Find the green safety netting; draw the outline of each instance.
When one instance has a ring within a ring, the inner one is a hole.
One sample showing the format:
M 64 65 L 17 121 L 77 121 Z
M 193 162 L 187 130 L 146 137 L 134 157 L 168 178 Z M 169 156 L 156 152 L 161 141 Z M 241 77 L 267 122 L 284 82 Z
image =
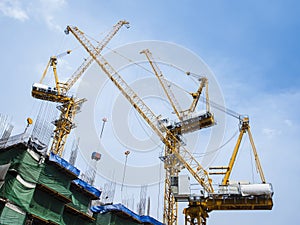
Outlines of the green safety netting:
M 71 181 L 67 176 L 56 168 L 55 167 L 54 165 L 48 164 L 45 165 L 44 168 L 41 173 L 39 179 L 39 183 L 40 183 L 48 187 L 65 196 L 69 198 L 71 196 L 71 192 L 69 189 Z
M 38 161 L 31 156 L 28 151 L 25 151 L 25 149 L 10 149 L 12 150 L 1 152 L 0 153 L 0 165 L 2 165 L 6 163 L 11 163 L 10 168 L 10 170 L 14 170 L 18 172 L 23 179 L 28 182 L 35 183 L 37 182 L 41 171 L 43 168 L 43 164 L 39 164 Z
M 82 218 L 78 215 L 75 215 L 71 213 L 65 212 L 63 215 L 63 223 L 61 224 L 66 225 L 93 225 L 95 224 L 91 221 L 88 221 Z M 104 225 L 103 223 L 102 225 Z
M 77 191 L 73 189 L 71 189 L 72 193 L 71 199 L 72 197 L 72 203 L 69 203 L 71 206 L 82 212 L 86 213 L 88 210 L 89 205 L 90 201 L 90 198 L 80 192 Z
M 56 223 L 61 224 L 61 219 L 65 202 L 61 201 L 49 194 L 37 189 L 35 183 L 41 183 L 57 192 L 66 196 L 70 196 L 71 192 L 68 190 L 71 180 L 66 179 L 63 173 L 59 172 L 54 166 L 43 163 L 39 163 L 28 151 L 23 151 L 26 149 L 11 149 L 7 151 L 0 152 L 0 160 L 1 164 L 9 162 L 11 163 L 9 170 L 14 172 L 8 172 L 5 178 L 5 182 L 0 190 L 0 196 L 4 198 L 8 199 L 28 213 L 36 215 L 44 219 L 56 222 Z M 16 224 L 23 224 L 21 223 L 13 223 Z
M 16 146 L 17 147 L 7 150 L 0 150 L 0 163 L 1 165 L 6 164 L 10 162 L 13 162 L 16 158 L 21 156 L 21 158 L 24 153 L 24 149 L 25 150 L 23 146 L 23 149 L 21 149 Z
M 128 225 L 141 225 L 141 223 L 138 223 L 128 219 L 129 218 L 123 218 L 114 214 L 110 213 L 106 213 L 104 214 L 97 214 L 96 216 L 96 220 L 95 220 L 93 225 Z
M 0 190 L 0 196 L 4 198 L 8 199 L 13 202 L 21 208 L 26 211 L 29 209 L 30 202 L 34 193 L 34 187 L 29 187 L 24 185 L 14 176 L 8 173 L 6 176 L 5 182 L 1 189 Z
M 27 151 L 23 154 L 23 157 L 20 161 L 17 169 L 19 174 L 23 177 L 22 178 L 28 182 L 37 183 L 41 172 L 43 170 L 44 166 L 43 164 L 39 164 L 38 160 L 37 162 Z
M 36 189 L 30 205 L 29 213 L 36 215 L 46 220 L 49 220 L 57 223 L 60 224 L 62 223 L 62 219 L 61 216 L 63 212 L 64 207 L 64 203 L 59 200 L 51 195 L 38 189 Z
M 24 222 L 26 215 L 25 213 L 21 213 L 9 207 L 6 206 L 1 210 L 0 215 L 0 225 L 22 225 Z
M 26 151 L 19 149 L 11 149 L 8 151 L 0 152 L 0 165 L 2 165 L 11 162 L 10 170 L 16 170 L 21 177 L 28 182 L 35 183 L 39 182 L 68 197 L 71 194 L 69 190 L 71 180 L 67 178 L 65 174 L 58 170 L 55 166 L 50 164 L 40 163 L 30 155 L 28 151 Z
M 93 225 L 100 225 L 104 224 L 111 225 L 111 215 L 112 217 L 111 213 L 108 213 L 104 214 L 96 214 L 95 216 L 96 220 L 95 220 Z

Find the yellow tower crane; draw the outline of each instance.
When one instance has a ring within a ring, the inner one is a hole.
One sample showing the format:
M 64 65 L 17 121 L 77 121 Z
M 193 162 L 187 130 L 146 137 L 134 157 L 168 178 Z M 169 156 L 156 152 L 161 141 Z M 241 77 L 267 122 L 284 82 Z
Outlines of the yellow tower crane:
M 192 93 L 193 99 L 192 103 L 189 109 L 184 111 L 181 109 L 180 105 L 176 99 L 174 93 L 172 92 L 170 83 L 164 76 L 154 59 L 149 49 L 146 49 L 140 52 L 144 54 L 149 62 L 165 93 L 174 111 L 177 116 L 178 120 L 177 122 L 172 124 L 165 121 L 166 126 L 169 130 L 177 139 L 175 143 L 172 138 L 167 134 L 165 138 L 169 140 L 176 147 L 177 143 L 176 142 L 181 141 L 181 137 L 183 134 L 193 132 L 203 128 L 209 127 L 214 125 L 214 118 L 210 111 L 208 93 L 208 85 L 207 78 L 203 77 L 201 80 L 200 86 L 196 93 Z M 174 189 L 172 192 L 172 186 L 178 182 L 178 176 L 182 166 L 177 158 L 172 157 L 172 150 L 166 144 L 165 150 L 164 163 L 164 167 L 166 172 L 165 179 L 164 206 L 164 213 L 163 217 L 165 223 L 172 224 L 177 224 L 177 219 L 178 207 L 175 198 L 174 193 Z M 206 113 L 197 116 L 193 116 L 194 112 L 202 91 L 206 85 Z
M 117 72 L 98 51 L 86 37 L 84 33 L 76 27 L 67 26 L 67 33 L 71 32 L 93 58 L 108 77 L 115 85 L 129 102 L 137 111 L 158 136 L 165 145 L 165 155 L 164 157 L 165 167 L 167 171 L 166 175 L 166 183 L 164 222 L 168 225 L 172 225 L 177 224 L 177 208 L 176 199 L 181 198 L 172 192 L 172 174 L 175 178 L 183 168 L 186 168 L 193 177 L 203 188 L 204 192 L 199 194 L 199 196 L 188 196 L 189 207 L 184 210 L 185 218 L 185 224 L 200 225 L 205 225 L 208 213 L 214 210 L 231 210 L 235 209 L 242 210 L 252 210 L 257 209 L 268 210 L 272 208 L 272 196 L 273 192 L 270 184 L 265 183 L 264 176 L 261 176 L 263 184 L 242 184 L 232 185 L 226 181 L 224 185 L 220 185 L 218 192 L 215 192 L 212 185 L 212 180 L 209 176 L 209 174 L 200 164 L 182 143 L 179 136 L 183 133 L 191 132 L 214 124 L 214 120 L 212 114 L 208 111 L 203 117 L 199 116 L 194 117 L 182 116 L 181 111 L 178 111 L 179 118 L 179 122 L 172 124 L 168 124 L 165 119 L 162 119 L 155 115 L 151 110 Z M 244 117 L 241 124 L 241 132 L 250 134 L 250 140 L 252 137 L 249 128 L 248 120 Z M 160 79 L 164 79 L 162 75 L 153 63 L 151 56 L 148 51 L 144 51 L 150 60 L 156 75 Z M 198 90 L 194 95 L 194 101 L 198 101 L 199 96 L 205 84 L 207 84 L 207 80 L 203 79 Z M 227 168 L 227 172 L 232 170 L 235 159 L 234 155 Z M 189 109 L 190 113 L 194 111 L 196 103 L 192 103 L 192 105 Z M 257 165 L 260 165 L 256 151 L 254 149 Z M 171 96 L 170 90 L 166 89 L 165 92 Z M 229 179 L 230 172 L 223 180 Z M 242 136 L 241 134 L 238 141 L 240 143 Z M 237 152 L 238 147 L 236 147 L 233 153 Z M 174 101 L 172 107 L 176 107 Z
M 198 224 L 205 225 L 206 221 L 209 216 L 208 213 L 212 211 L 223 210 L 271 210 L 273 206 L 273 202 L 272 198 L 273 194 L 273 189 L 271 184 L 267 183 L 260 162 L 250 129 L 249 118 L 246 116 L 236 115 L 232 110 L 229 114 L 239 119 L 239 128 L 240 132 L 235 146 L 229 162 L 228 166 L 218 166 L 208 168 L 213 171 L 208 174 L 213 175 L 224 175 L 222 182 L 216 193 L 208 193 L 207 195 L 195 196 L 190 197 L 188 207 L 184 209 L 185 219 L 185 225 L 190 224 L 194 225 Z M 240 181 L 242 182 L 233 182 L 229 180 L 230 175 L 233 169 L 242 139 L 245 133 L 248 133 L 249 139 L 253 152 L 257 169 L 261 179 L 261 183 L 255 184 L 250 184 L 250 182 Z M 216 170 L 221 170 L 221 172 L 216 172 Z
M 208 175 L 208 173 L 193 156 L 182 144 L 177 134 L 184 132 L 189 132 L 193 131 L 197 128 L 198 129 L 208 126 L 207 119 L 208 117 L 209 124 L 213 126 L 213 118 L 210 113 L 202 117 L 198 116 L 195 118 L 188 118 L 184 121 L 178 123 L 176 126 L 166 127 L 164 120 L 159 119 L 152 111 L 131 88 L 119 74 L 106 60 L 97 50 L 90 41 L 86 38 L 85 34 L 76 27 L 67 26 L 67 30 L 73 34 L 94 59 L 109 78 L 116 86 L 130 103 L 138 112 L 158 136 L 165 145 L 167 150 L 164 158 L 165 164 L 171 171 L 173 167 L 177 169 L 168 173 L 177 175 L 179 168 L 186 168 L 200 185 L 201 184 L 205 191 L 211 193 L 213 192 L 212 182 Z M 167 217 L 165 222 L 168 224 L 177 224 L 177 213 L 176 203 L 174 200 L 173 193 L 171 193 L 171 188 L 167 188 L 169 193 L 166 193 L 169 202 L 167 204 L 169 208 L 165 209 Z M 171 177 L 166 178 L 166 187 L 171 187 Z M 192 126 L 188 126 L 188 124 L 195 124 Z M 207 122 L 202 123 L 202 119 Z
M 62 103 L 58 107 L 61 113 L 59 119 L 55 120 L 54 123 L 55 127 L 52 145 L 50 150 L 55 154 L 62 156 L 66 139 L 68 135 L 75 126 L 73 122 L 75 115 L 80 109 L 81 106 L 85 99 L 77 99 L 72 96 L 68 96 L 68 92 L 70 89 L 83 74 L 93 61 L 93 57 L 90 57 L 84 61 L 68 80 L 64 83 L 59 82 L 58 76 L 56 71 L 57 59 L 65 55 L 70 53 L 72 51 L 67 51 L 67 52 L 57 56 L 52 56 L 49 61 L 39 83 L 33 84 L 32 91 L 32 96 L 35 98 L 47 101 Z M 127 28 L 129 24 L 126 20 L 122 20 L 113 26 L 112 30 L 107 34 L 97 47 L 97 51 L 100 53 L 119 30 L 125 24 Z M 42 84 L 47 72 L 50 66 L 52 68 L 55 80 L 55 87 L 53 88 L 46 85 Z

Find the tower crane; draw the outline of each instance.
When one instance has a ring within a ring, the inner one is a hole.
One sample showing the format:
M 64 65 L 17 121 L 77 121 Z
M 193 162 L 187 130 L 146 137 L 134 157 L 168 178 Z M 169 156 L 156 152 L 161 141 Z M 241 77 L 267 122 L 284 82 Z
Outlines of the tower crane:
M 172 134 L 181 142 L 181 135 L 187 133 L 191 132 L 214 125 L 214 118 L 210 111 L 209 105 L 208 92 L 208 85 L 207 78 L 203 78 L 198 89 L 196 93 L 192 93 L 193 99 L 192 103 L 189 109 L 184 111 L 182 110 L 171 89 L 170 84 L 164 76 L 154 59 L 152 54 L 149 49 L 146 49 L 141 51 L 146 57 L 149 62 L 165 93 L 176 115 L 177 115 L 178 121 L 173 124 L 166 123 L 167 127 Z M 177 158 L 168 157 L 172 154 L 172 149 L 169 149 L 167 144 L 165 150 L 164 162 L 165 169 L 166 173 L 165 178 L 164 210 L 164 217 L 165 223 L 167 220 L 169 224 L 176 224 L 177 218 L 177 204 L 175 200 L 174 191 L 172 191 L 172 186 L 178 182 L 178 175 L 181 169 Z M 192 116 L 194 112 L 202 91 L 206 84 L 206 113 L 198 116 Z M 170 139 L 167 134 L 165 139 Z M 166 158 L 170 158 L 167 161 Z
M 172 127 L 166 127 L 164 121 L 160 120 L 152 111 L 132 89 L 119 74 L 106 60 L 97 50 L 87 38 L 83 32 L 76 27 L 67 26 L 66 31 L 71 32 L 75 37 L 78 40 L 94 59 L 109 78 L 116 86 L 130 103 L 138 112 L 153 130 L 160 138 L 162 142 L 166 145 L 166 154 L 164 158 L 166 167 L 170 170 L 169 174 L 177 175 L 179 171 L 179 168 L 186 168 L 192 175 L 199 184 L 201 184 L 205 191 L 211 193 L 213 192 L 212 182 L 208 175 L 208 173 L 185 147 L 181 143 L 177 135 L 175 134 L 180 133 L 181 129 L 172 129 Z M 166 195 L 169 201 L 166 215 L 168 215 L 165 221 L 168 224 L 177 224 L 177 205 L 170 188 L 168 188 Z M 166 186 L 171 188 L 171 177 L 166 177 Z M 200 120 L 201 116 L 197 116 L 199 128 L 202 124 Z M 178 122 L 178 127 L 184 128 L 185 126 Z M 186 128 L 186 132 L 193 131 L 194 127 L 190 129 Z M 212 116 L 210 120 L 213 121 Z
M 55 127 L 52 145 L 50 150 L 54 153 L 62 156 L 63 151 L 67 136 L 75 126 L 73 122 L 75 115 L 80 109 L 81 106 L 85 99 L 78 99 L 72 96 L 68 96 L 68 92 L 70 89 L 83 74 L 93 61 L 93 57 L 90 57 L 83 62 L 68 80 L 64 83 L 59 82 L 58 76 L 56 71 L 57 59 L 67 54 L 70 54 L 70 50 L 57 56 L 52 56 L 49 61 L 39 83 L 33 84 L 32 91 L 32 96 L 35 98 L 47 101 L 62 103 L 57 108 L 61 111 L 59 119 L 55 120 L 54 123 Z M 126 20 L 122 20 L 115 24 L 111 30 L 97 46 L 97 51 L 100 53 L 119 30 L 124 24 L 128 28 L 129 24 Z M 52 68 L 55 80 L 55 87 L 53 88 L 46 85 L 42 84 L 47 72 L 50 66 Z
M 273 194 L 273 189 L 271 184 L 267 183 L 260 162 L 250 129 L 249 121 L 249 117 L 238 115 L 231 110 L 229 110 L 228 114 L 239 119 L 239 130 L 240 132 L 229 162 L 227 166 L 218 166 L 208 168 L 214 172 L 209 172 L 209 175 L 224 175 L 222 182 L 218 189 L 218 193 L 207 193 L 209 195 L 191 196 L 189 200 L 189 206 L 184 209 L 185 219 L 185 225 L 190 224 L 194 225 L 198 224 L 205 225 L 206 221 L 209 216 L 208 213 L 212 211 L 221 210 L 271 210 L 273 206 L 273 202 L 272 198 Z M 242 139 L 245 133 L 248 133 L 249 138 L 253 152 L 257 169 L 260 175 L 261 183 L 257 184 L 251 184 L 248 182 L 230 182 L 229 178 L 234 166 Z M 219 110 L 226 111 L 217 105 L 215 105 Z M 215 172 L 217 170 L 221 170 L 221 172 Z
M 182 143 L 178 135 L 184 132 L 190 132 L 196 130 L 195 126 L 184 129 L 185 123 L 197 124 L 197 130 L 214 124 L 213 116 L 210 113 L 209 118 L 210 123 L 206 123 L 202 124 L 201 116 L 196 116 L 189 121 L 191 118 L 180 117 L 179 122 L 172 125 L 167 124 L 165 120 L 158 117 L 153 112 L 124 80 L 120 75 L 97 50 L 81 30 L 76 27 L 71 26 L 67 26 L 66 33 L 72 33 L 75 37 L 92 57 L 108 77 L 115 85 L 129 102 L 137 111 L 157 135 L 165 145 L 165 152 L 164 161 L 167 175 L 165 181 L 166 185 L 165 204 L 164 222 L 169 225 L 177 224 L 177 208 L 176 197 L 172 191 L 172 175 L 177 176 L 181 169 L 186 168 L 193 177 L 202 187 L 204 192 L 196 196 L 189 196 L 189 206 L 184 211 L 186 224 L 199 225 L 205 225 L 208 213 L 214 210 L 231 210 L 235 209 L 242 210 L 253 210 L 255 209 L 268 210 L 272 209 L 273 204 L 272 199 L 273 192 L 270 184 L 265 183 L 264 176 L 261 176 L 262 180 L 262 184 L 240 184 L 233 186 L 227 181 L 230 174 L 224 177 L 223 181 L 225 185 L 219 187 L 219 191 L 215 193 L 209 174 L 200 164 Z M 247 131 L 251 140 L 252 138 L 249 128 L 249 119 L 243 118 L 241 123 L 240 132 L 245 133 Z M 207 81 L 203 79 L 193 101 L 199 101 L 199 95 Z M 233 156 L 227 168 L 227 172 L 232 170 L 235 159 Z M 161 73 L 159 73 L 156 67 L 153 67 L 159 76 L 158 79 L 163 78 Z M 257 164 L 260 165 L 257 154 L 254 150 Z M 192 113 L 195 109 L 193 105 L 189 109 Z M 234 152 L 237 152 L 239 145 L 237 145 Z M 176 124 L 179 128 L 173 128 Z M 164 91 L 170 94 L 169 90 Z M 180 110 L 177 114 L 180 116 Z M 204 121 L 207 118 L 203 117 Z M 232 192 L 231 188 L 235 189 Z M 238 138 L 241 139 L 243 135 Z

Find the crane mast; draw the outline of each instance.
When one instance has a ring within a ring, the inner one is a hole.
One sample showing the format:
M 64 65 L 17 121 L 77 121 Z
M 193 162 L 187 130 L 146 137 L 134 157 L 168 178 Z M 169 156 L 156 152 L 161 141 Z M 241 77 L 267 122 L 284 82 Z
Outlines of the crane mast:
M 68 26 L 66 30 L 71 32 L 93 58 L 109 78 L 116 86 L 130 103 L 134 107 L 147 123 L 160 138 L 162 142 L 166 145 L 165 152 L 166 154 L 164 158 L 165 163 L 165 167 L 167 171 L 166 184 L 167 190 L 165 190 L 169 200 L 168 204 L 170 207 L 166 209 L 168 216 L 164 218 L 165 222 L 170 225 L 173 224 L 177 224 L 177 215 L 176 213 L 177 209 L 174 197 L 171 191 L 171 174 L 177 175 L 181 168 L 186 168 L 196 180 L 203 188 L 207 192 L 213 193 L 212 182 L 208 175 L 208 173 L 185 147 L 181 145 L 180 141 L 176 135 L 177 130 L 168 129 L 163 123 L 131 88 L 112 66 L 111 66 L 86 37 L 84 33 L 76 27 Z
M 67 93 L 69 90 L 83 74 L 93 61 L 93 57 L 90 57 L 82 63 L 79 67 L 68 80 L 66 83 L 60 83 L 57 75 L 56 66 L 57 62 L 57 58 L 61 57 L 66 54 L 68 54 L 72 51 L 68 51 L 57 56 L 51 57 L 47 65 L 45 70 L 39 83 L 34 84 L 32 88 L 32 96 L 38 99 L 60 103 L 62 104 L 57 107 L 61 113 L 59 119 L 55 120 L 53 123 L 55 126 L 52 145 L 51 146 L 50 151 L 61 156 L 63 152 L 66 141 L 67 136 L 75 126 L 73 122 L 76 113 L 78 113 L 82 104 L 87 99 L 77 99 L 72 96 L 68 96 Z M 98 53 L 100 53 L 119 30 L 123 25 L 128 26 L 129 22 L 122 20 L 113 26 L 112 30 L 107 34 L 97 47 Z M 44 78 L 46 74 L 49 67 L 52 67 L 55 79 L 55 83 L 56 87 L 52 88 L 48 86 L 42 84 Z
M 67 137 L 75 126 L 75 124 L 73 123 L 76 113 L 78 113 L 82 105 L 86 100 L 87 99 L 78 99 L 71 97 L 68 102 L 62 104 L 57 106 L 57 109 L 61 112 L 59 117 L 60 118 L 52 122 L 55 126 L 52 145 L 51 146 L 50 151 L 61 156 L 63 152 Z

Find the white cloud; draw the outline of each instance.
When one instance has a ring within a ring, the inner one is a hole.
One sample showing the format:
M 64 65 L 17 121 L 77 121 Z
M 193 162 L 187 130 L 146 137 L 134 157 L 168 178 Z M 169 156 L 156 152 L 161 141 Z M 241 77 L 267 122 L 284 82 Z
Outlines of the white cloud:
M 57 12 L 58 12 L 67 4 L 67 0 L 32 0 L 28 1 L 12 0 L 2 0 L 0 3 L 0 12 L 5 16 L 16 19 L 22 21 L 28 20 L 29 18 L 38 20 L 39 21 L 43 21 L 50 29 L 55 30 L 62 31 L 62 29 L 58 24 L 57 20 L 55 20 Z
M 29 17 L 26 11 L 23 9 L 22 8 L 21 2 L 17 0 L 4 0 L 0 2 L 0 10 L 5 16 L 9 17 L 22 21 L 22 22 L 28 19 L 29 19 Z
M 54 19 L 52 15 L 44 15 L 44 19 L 48 27 L 53 30 L 56 30 L 61 32 L 63 30 L 62 26 L 61 28 L 58 24 L 56 24 Z
M 30 11 L 34 14 L 39 18 L 42 18 L 45 22 L 47 26 L 51 29 L 56 30 L 60 32 L 63 30 L 55 20 L 55 16 L 57 12 L 61 10 L 67 3 L 67 1 L 65 0 L 38 0 L 33 4 L 31 4 Z

